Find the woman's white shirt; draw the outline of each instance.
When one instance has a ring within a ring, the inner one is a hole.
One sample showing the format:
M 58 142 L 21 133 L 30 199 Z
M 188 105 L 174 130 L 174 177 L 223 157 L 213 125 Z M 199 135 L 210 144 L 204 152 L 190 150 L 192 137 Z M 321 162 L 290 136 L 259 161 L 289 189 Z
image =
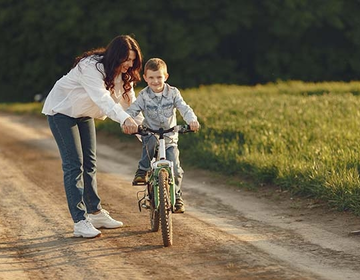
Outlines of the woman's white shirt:
M 91 56 L 80 61 L 78 65 L 72 69 L 64 76 L 56 82 L 46 99 L 43 108 L 42 113 L 46 115 L 53 115 L 60 113 L 74 118 L 83 117 L 91 117 L 104 120 L 107 117 L 121 124 L 130 116 L 124 111 L 129 105 L 122 96 L 123 90 L 123 82 L 120 75 L 115 80 L 115 93 L 110 96 L 110 92 L 106 90 L 101 71 L 103 71 L 103 65 L 99 63 L 96 69 L 96 60 Z M 133 89 L 127 93 L 132 103 L 135 99 L 135 93 Z

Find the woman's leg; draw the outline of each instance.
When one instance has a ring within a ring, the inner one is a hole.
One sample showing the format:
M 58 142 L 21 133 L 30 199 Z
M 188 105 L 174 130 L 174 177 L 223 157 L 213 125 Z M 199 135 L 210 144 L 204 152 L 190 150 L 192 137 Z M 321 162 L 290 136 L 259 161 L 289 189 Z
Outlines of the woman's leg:
M 58 146 L 62 161 L 62 166 L 64 178 L 64 184 L 69 210 L 73 220 L 76 223 L 81 220 L 85 219 L 84 214 L 87 212 L 83 200 L 83 193 L 84 189 L 83 178 L 83 169 L 82 164 L 83 160 L 80 135 L 77 123 L 77 119 L 60 114 L 57 114 L 53 116 L 48 116 L 48 123 Z
M 78 126 L 80 134 L 82 151 L 83 155 L 83 171 L 84 189 L 84 193 L 83 197 L 86 207 L 88 213 L 93 213 L 101 210 L 100 198 L 97 191 L 96 166 L 96 131 L 94 122 L 93 118 L 86 117 L 78 119 Z
M 97 191 L 96 166 L 96 132 L 93 118 L 87 117 L 82 118 L 77 118 L 80 135 L 83 158 L 83 169 L 84 191 L 83 198 L 87 211 L 89 220 L 94 227 L 99 228 L 103 227 L 106 228 L 116 228 L 122 226 L 122 222 L 113 219 L 106 210 L 102 209 L 100 198 Z

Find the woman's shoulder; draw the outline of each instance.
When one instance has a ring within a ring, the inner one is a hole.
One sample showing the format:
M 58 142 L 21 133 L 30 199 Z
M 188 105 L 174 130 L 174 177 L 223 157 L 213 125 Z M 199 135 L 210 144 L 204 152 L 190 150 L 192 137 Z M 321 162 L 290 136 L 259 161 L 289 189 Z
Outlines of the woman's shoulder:
M 102 72 L 104 71 L 104 67 L 100 60 L 102 58 L 96 55 L 91 55 L 89 56 L 84 58 L 80 60 L 79 64 L 78 64 L 82 70 L 91 68 L 95 68 L 100 71 Z
M 85 57 L 80 60 L 79 63 L 80 64 L 85 66 L 86 65 L 93 65 L 97 64 L 102 65 L 101 61 L 101 57 L 97 55 L 91 55 L 86 57 Z

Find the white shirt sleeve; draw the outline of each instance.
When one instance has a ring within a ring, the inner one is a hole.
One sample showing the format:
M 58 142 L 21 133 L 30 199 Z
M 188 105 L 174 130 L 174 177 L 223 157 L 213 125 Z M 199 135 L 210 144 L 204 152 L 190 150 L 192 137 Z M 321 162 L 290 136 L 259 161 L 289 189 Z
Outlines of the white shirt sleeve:
M 111 98 L 110 93 L 105 87 L 102 74 L 97 70 L 95 64 L 91 63 L 92 64 L 82 64 L 81 69 L 80 82 L 82 86 L 88 94 L 91 99 L 103 112 L 107 116 L 113 120 L 122 124 L 123 124 L 126 119 L 130 117 L 124 110 L 121 105 L 117 103 Z

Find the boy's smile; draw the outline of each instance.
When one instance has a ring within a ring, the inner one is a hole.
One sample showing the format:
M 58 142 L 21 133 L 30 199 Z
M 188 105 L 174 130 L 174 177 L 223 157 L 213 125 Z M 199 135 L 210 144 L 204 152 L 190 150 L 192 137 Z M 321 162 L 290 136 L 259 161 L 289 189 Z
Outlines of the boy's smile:
M 162 92 L 164 88 L 164 85 L 169 75 L 163 71 L 161 70 L 154 71 L 148 69 L 144 75 L 144 79 L 147 83 L 150 88 L 151 88 L 153 92 L 158 93 Z

